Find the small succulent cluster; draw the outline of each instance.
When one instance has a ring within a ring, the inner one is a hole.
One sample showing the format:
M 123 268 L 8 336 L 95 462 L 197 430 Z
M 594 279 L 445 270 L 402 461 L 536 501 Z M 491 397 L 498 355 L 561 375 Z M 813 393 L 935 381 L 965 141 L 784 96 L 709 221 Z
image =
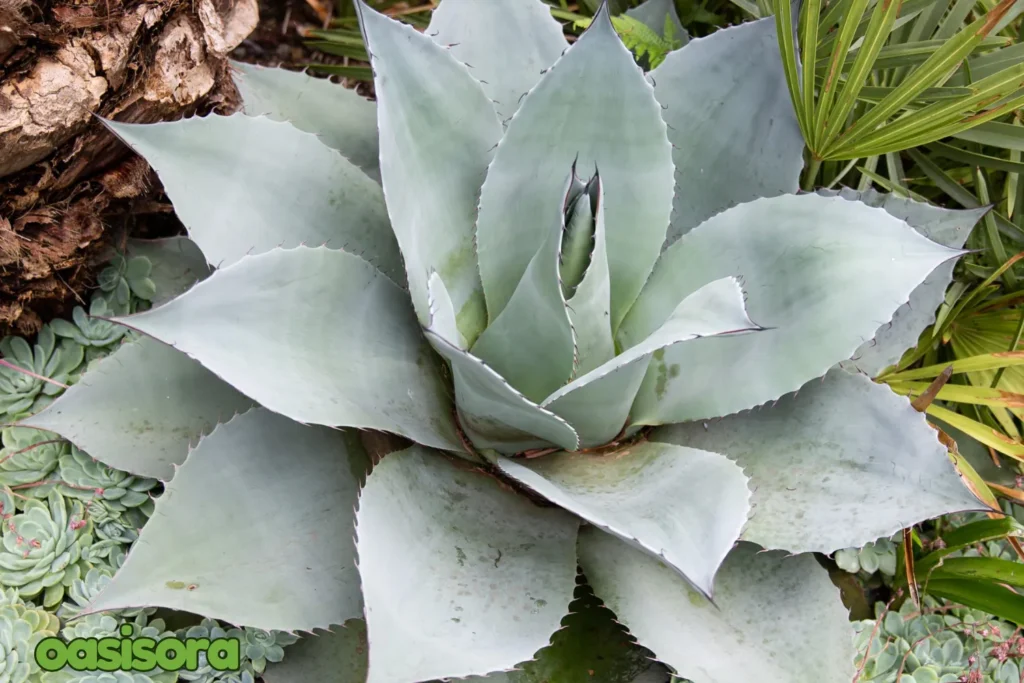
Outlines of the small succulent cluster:
M 883 576 L 891 577 L 896 574 L 897 560 L 897 547 L 891 538 L 884 538 L 868 543 L 860 548 L 850 548 L 837 551 L 833 557 L 838 567 L 847 572 L 855 574 L 863 572 L 867 575 L 872 575 L 879 571 Z
M 908 599 L 897 611 L 888 611 L 883 603 L 876 604 L 876 619 L 855 622 L 859 678 L 863 683 L 1019 683 L 1024 669 L 1024 637 L 1018 628 L 978 611 L 956 606 L 925 595 L 920 610 Z
M 200 624 L 178 631 L 179 638 L 238 638 L 241 642 L 241 668 L 237 671 L 221 671 L 214 669 L 206 662 L 205 653 L 200 655 L 200 667 L 194 671 L 179 671 L 179 680 L 191 683 L 253 683 L 256 678 L 264 672 L 268 663 L 280 663 L 284 657 L 284 647 L 294 643 L 299 639 L 291 634 L 278 631 L 264 631 L 248 627 L 242 628 L 225 628 L 214 620 L 206 618 Z

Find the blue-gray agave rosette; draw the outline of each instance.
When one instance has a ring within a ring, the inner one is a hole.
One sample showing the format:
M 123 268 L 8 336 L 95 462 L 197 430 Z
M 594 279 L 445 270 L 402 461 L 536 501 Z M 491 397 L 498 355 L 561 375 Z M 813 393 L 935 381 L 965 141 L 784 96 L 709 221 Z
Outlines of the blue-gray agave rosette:
M 191 239 L 152 247 L 153 278 L 171 278 L 184 294 L 120 321 L 148 335 L 126 344 L 27 424 L 59 433 L 112 468 L 170 481 L 137 545 L 90 610 L 165 606 L 263 630 L 310 631 L 365 617 L 370 683 L 403 683 L 492 674 L 529 660 L 547 645 L 568 610 L 579 564 L 596 594 L 659 660 L 696 682 L 847 682 L 854 674 L 851 629 L 837 592 L 811 554 L 862 545 L 922 519 L 977 506 L 922 414 L 869 376 L 899 356 L 931 320 L 978 212 L 948 211 L 876 193 L 796 193 L 803 145 L 787 92 L 771 17 L 691 40 L 646 75 L 620 41 L 604 8 L 571 48 L 541 0 L 443 0 L 424 33 L 357 4 L 375 75 L 376 102 L 303 74 L 237 65 L 245 112 L 148 125 L 109 124 L 155 167 Z M 398 434 L 413 445 L 370 459 L 359 429 Z M 307 671 L 331 671 L 329 663 L 310 660 Z

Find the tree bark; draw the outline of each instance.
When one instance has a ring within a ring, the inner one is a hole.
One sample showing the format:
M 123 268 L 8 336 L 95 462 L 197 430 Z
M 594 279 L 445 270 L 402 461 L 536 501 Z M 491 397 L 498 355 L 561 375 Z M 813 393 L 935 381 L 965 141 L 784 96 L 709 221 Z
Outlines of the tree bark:
M 155 201 L 155 180 L 147 165 L 106 130 L 99 117 L 125 122 L 146 123 L 211 112 L 228 113 L 237 107 L 237 94 L 229 76 L 226 55 L 254 29 L 259 16 L 256 0 L 0 0 L 0 333 L 34 334 L 43 322 L 84 301 L 96 267 L 138 221 L 158 232 L 174 224 L 169 205 Z

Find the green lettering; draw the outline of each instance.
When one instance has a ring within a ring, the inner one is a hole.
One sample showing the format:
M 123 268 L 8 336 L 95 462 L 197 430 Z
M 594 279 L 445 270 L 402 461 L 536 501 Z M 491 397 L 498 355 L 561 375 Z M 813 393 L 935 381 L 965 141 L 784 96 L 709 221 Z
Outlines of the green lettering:
M 158 666 L 165 671 L 174 671 L 180 669 L 185 662 L 186 656 L 186 645 L 179 640 L 173 638 L 169 638 L 158 642 L 156 649 L 156 661 Z
M 79 671 L 97 670 L 97 640 L 94 638 L 77 638 L 69 642 L 67 648 L 67 664 L 73 669 Z
M 39 642 L 36 647 L 34 655 L 36 662 L 42 670 L 50 672 L 57 671 L 63 668 L 67 662 L 67 653 L 65 643 L 56 637 L 47 637 Z
M 210 640 L 207 638 L 187 638 L 185 641 L 187 653 L 187 660 L 184 668 L 190 671 L 196 671 L 199 667 L 199 660 L 200 654 L 206 651 L 210 646 Z
M 121 640 L 117 638 L 107 637 L 99 640 L 97 648 L 99 660 L 97 667 L 100 671 L 110 672 L 120 670 L 124 668 L 120 654 Z
M 133 658 L 131 670 L 142 672 L 152 671 L 156 667 L 157 661 L 155 654 L 156 640 L 148 637 L 142 637 L 131 641 L 132 647 L 132 656 Z
M 240 640 L 233 638 L 220 638 L 212 641 L 207 652 L 207 661 L 213 669 L 220 671 L 234 671 L 240 669 Z

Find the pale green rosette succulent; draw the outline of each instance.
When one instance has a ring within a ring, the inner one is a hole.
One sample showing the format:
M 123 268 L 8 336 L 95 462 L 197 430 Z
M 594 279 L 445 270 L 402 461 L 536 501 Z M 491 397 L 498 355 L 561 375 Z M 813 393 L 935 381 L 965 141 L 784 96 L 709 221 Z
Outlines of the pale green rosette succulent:
M 0 358 L 26 372 L 10 367 L 0 366 L 0 419 L 9 422 L 43 407 L 48 400 L 62 391 L 61 384 L 67 384 L 69 376 L 83 363 L 84 353 L 82 346 L 70 340 L 58 340 L 50 325 L 44 325 L 37 336 L 36 343 L 30 346 L 24 338 L 13 336 L 0 340 Z M 53 380 L 55 384 L 42 378 Z
M 2 439 L 3 447 L 0 451 L 0 485 L 18 488 L 20 495 L 31 497 L 45 497 L 53 487 L 52 483 L 56 478 L 56 471 L 61 457 L 71 451 L 71 445 L 56 434 L 41 430 L 24 427 L 9 427 L 2 430 Z
M 146 336 L 122 345 L 33 420 L 112 467 L 167 483 L 124 566 L 92 602 L 95 609 L 167 607 L 269 632 L 326 629 L 366 616 L 368 683 L 410 683 L 504 672 L 536 657 L 566 617 L 580 565 L 595 594 L 660 662 L 698 683 L 825 683 L 848 683 L 854 675 L 851 629 L 837 591 L 811 553 L 863 546 L 919 520 L 978 507 L 922 413 L 871 377 L 900 357 L 934 318 L 966 238 L 983 211 L 952 211 L 872 192 L 797 193 L 804 147 L 786 85 L 775 18 L 753 21 L 690 41 L 645 74 L 619 39 L 604 7 L 571 47 L 541 0 L 443 0 L 423 33 L 356 3 L 375 74 L 375 102 L 307 75 L 237 64 L 244 112 L 148 125 L 107 124 L 152 165 L 212 274 L 184 269 L 179 255 L 150 256 L 155 273 L 197 273 L 190 290 L 147 311 L 116 319 Z M 329 651 L 298 645 L 281 666 L 316 671 L 332 666 Z M 573 666 L 568 646 L 559 640 L 544 657 Z
M 56 614 L 67 621 L 76 618 L 109 583 L 116 570 L 106 565 L 90 567 L 85 575 L 72 581 L 67 590 L 67 600 L 57 609 Z M 156 608 L 136 608 L 107 613 L 111 616 L 129 619 L 133 619 L 141 615 L 150 616 L 156 612 Z
M 4 520 L 2 547 L 0 551 L 0 586 L 14 588 L 22 599 L 40 597 L 43 607 L 54 607 L 61 602 L 66 588 L 81 575 L 85 563 L 81 555 L 93 542 L 91 524 L 84 518 L 84 507 L 79 500 L 65 500 L 57 491 L 52 491 L 45 500 L 29 500 L 24 505 L 24 510 Z M 6 510 L 11 499 L 10 492 L 6 490 L 0 498 Z
M 179 672 L 179 680 L 200 683 L 251 683 L 255 676 L 264 672 L 268 662 L 281 662 L 284 656 L 284 647 L 295 643 L 299 638 L 290 634 L 276 631 L 268 632 L 250 628 L 225 628 L 212 619 L 203 619 L 201 623 L 178 632 L 178 638 L 207 638 L 212 640 L 222 638 L 237 638 L 240 642 L 241 667 L 234 671 L 223 671 L 215 669 L 207 662 L 205 653 L 200 654 L 200 666 L 194 671 L 183 670 Z
M 76 306 L 71 313 L 73 322 L 60 319 L 52 321 L 53 332 L 58 336 L 71 340 L 86 349 L 86 361 L 91 361 L 106 347 L 110 346 L 124 338 L 128 331 L 125 327 L 113 323 L 105 319 L 128 311 L 128 306 L 113 305 L 100 293 L 95 293 L 91 299 L 88 314 L 82 306 Z
M 35 661 L 34 650 L 39 641 L 45 638 L 55 636 L 60 627 L 59 620 L 53 615 L 24 603 L 13 590 L 0 591 L 0 683 L 32 683 L 38 681 L 39 668 Z
M 41 683 L 170 683 L 174 679 L 166 679 L 154 678 L 144 673 L 119 671 L 109 672 L 81 672 L 68 669 L 67 671 L 47 672 L 42 675 Z
M 59 476 L 63 484 L 58 487 L 64 495 L 90 501 L 97 500 L 110 513 L 122 513 L 130 509 L 151 505 L 150 492 L 159 485 L 159 481 L 152 478 L 142 477 L 109 467 L 77 448 L 72 448 L 59 460 Z
M 125 307 L 129 306 L 133 295 L 139 299 L 147 302 L 152 300 L 156 294 L 156 285 L 151 278 L 152 270 L 152 263 L 146 256 L 138 256 L 127 258 L 122 255 L 115 255 L 111 260 L 107 268 L 101 271 L 97 279 L 101 291 L 105 293 L 106 297 L 118 306 Z

